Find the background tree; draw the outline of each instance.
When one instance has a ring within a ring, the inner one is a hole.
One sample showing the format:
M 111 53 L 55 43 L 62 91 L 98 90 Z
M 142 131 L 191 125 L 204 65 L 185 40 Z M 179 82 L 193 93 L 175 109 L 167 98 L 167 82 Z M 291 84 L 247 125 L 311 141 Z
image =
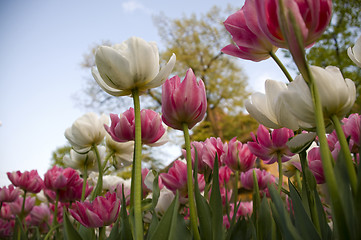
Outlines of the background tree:
M 339 67 L 345 78 L 350 78 L 355 82 L 357 89 L 357 99 L 353 109 L 354 112 L 360 112 L 361 108 L 361 69 L 356 66 L 350 59 L 347 54 L 347 49 L 351 46 L 353 46 L 356 40 L 361 34 L 361 17 L 360 13 L 361 9 L 361 0 L 351 0 L 347 1 L 339 0 L 333 0 L 333 16 L 330 25 L 319 41 L 311 48 L 307 52 L 307 59 L 309 60 L 310 64 L 325 67 L 330 65 Z

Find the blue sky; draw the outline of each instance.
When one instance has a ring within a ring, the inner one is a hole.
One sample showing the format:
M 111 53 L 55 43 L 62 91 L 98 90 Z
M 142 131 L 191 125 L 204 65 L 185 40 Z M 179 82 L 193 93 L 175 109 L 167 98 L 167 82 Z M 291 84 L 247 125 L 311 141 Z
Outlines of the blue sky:
M 156 41 L 161 49 L 162 45 L 157 30 L 152 21 L 152 15 L 162 12 L 172 18 L 179 18 L 186 14 L 207 12 L 213 5 L 224 6 L 228 4 L 241 7 L 244 1 L 228 0 L 210 0 L 206 1 L 188 0 L 177 1 L 105 0 L 101 1 L 85 0 L 72 1 L 68 0 L 59 1 L 39 0 L 28 1 L 12 0 L 2 0 L 0 4 L 0 121 L 0 187 L 8 183 L 6 171 L 37 169 L 41 177 L 49 167 L 52 151 L 67 143 L 63 133 L 75 120 L 87 111 L 75 105 L 74 96 L 81 92 L 91 74 L 80 67 L 84 54 L 89 52 L 90 47 L 104 40 L 108 40 L 115 44 L 121 42 L 132 36 L 137 36 L 149 41 Z M 239 60 L 249 78 L 249 87 L 255 91 L 263 91 L 264 80 L 268 78 L 279 80 L 285 79 L 272 61 L 267 61 L 260 63 Z M 262 73 L 258 69 L 265 69 Z

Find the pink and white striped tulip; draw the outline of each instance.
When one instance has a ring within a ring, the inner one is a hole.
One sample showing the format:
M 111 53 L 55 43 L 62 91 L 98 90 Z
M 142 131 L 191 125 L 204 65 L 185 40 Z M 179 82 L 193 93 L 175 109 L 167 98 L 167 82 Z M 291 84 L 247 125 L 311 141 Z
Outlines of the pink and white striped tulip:
M 12 202 L 16 200 L 19 197 L 20 191 L 19 189 L 14 187 L 15 186 L 11 184 L 7 187 L 3 186 L 5 187 L 0 188 L 0 202 Z
M 244 172 L 254 167 L 255 161 L 256 161 L 256 157 L 250 150 L 248 144 L 243 144 L 237 140 L 236 141 L 236 137 L 232 139 L 231 139 L 227 145 L 225 147 L 225 153 L 222 157 L 222 159 L 223 163 L 227 165 L 233 171 L 237 171 Z
M 291 152 L 286 144 L 290 138 L 294 136 L 294 134 L 292 130 L 285 128 L 275 129 L 270 133 L 268 129 L 264 125 L 259 125 L 257 132 L 257 138 L 252 132 L 251 134 L 253 141 L 247 143 L 249 148 L 252 153 L 261 159 L 267 164 L 272 164 L 278 160 L 278 155 L 281 155 L 282 163 L 288 161 L 294 154 Z
M 44 185 L 43 181 L 38 174 L 37 170 L 33 170 L 31 171 L 26 171 L 22 173 L 20 171 L 12 172 L 8 172 L 7 175 L 9 179 L 12 183 L 13 185 L 22 189 L 27 192 L 34 193 L 38 193 L 42 190 Z
M 21 213 L 23 204 L 23 197 L 20 196 L 18 199 L 11 203 L 9 203 L 9 204 L 11 211 L 14 215 L 18 215 Z M 24 210 L 24 215 L 28 215 L 35 205 L 35 197 L 26 197 L 25 201 Z
M 244 59 L 258 62 L 266 59 L 270 57 L 270 52 L 276 52 L 277 48 L 269 41 L 265 34 L 261 31 L 255 11 L 256 11 L 255 0 L 247 0 L 241 10 L 239 10 L 235 13 L 229 16 L 224 23 L 224 25 L 227 30 L 231 35 L 233 40 L 236 45 L 231 44 L 223 48 L 221 51 L 226 54 Z
M 185 78 L 182 82 L 178 76 L 166 80 L 162 87 L 162 118 L 165 124 L 175 129 L 183 130 L 183 124 L 187 124 L 189 130 L 190 129 L 204 118 L 207 107 L 206 93 L 204 84 L 202 80 L 197 81 L 196 77 L 191 69 L 189 69 L 186 74 Z
M 76 202 L 74 208 L 69 210 L 72 216 L 83 225 L 89 228 L 93 228 L 107 226 L 115 222 L 118 216 L 120 208 L 120 200 L 116 197 L 116 193 L 107 192 L 104 197 L 100 196 L 96 197 L 93 202 L 86 201 L 84 202 Z
M 148 109 L 142 109 L 140 115 L 141 113 L 141 129 L 142 143 L 149 145 L 158 146 L 165 143 L 165 141 L 163 141 L 166 130 L 158 113 Z M 135 122 L 134 109 L 130 108 L 126 111 L 120 115 L 120 119 L 117 114 L 110 114 L 111 122 L 111 126 L 104 125 L 105 129 L 110 135 L 114 141 L 121 142 L 133 141 L 135 138 Z

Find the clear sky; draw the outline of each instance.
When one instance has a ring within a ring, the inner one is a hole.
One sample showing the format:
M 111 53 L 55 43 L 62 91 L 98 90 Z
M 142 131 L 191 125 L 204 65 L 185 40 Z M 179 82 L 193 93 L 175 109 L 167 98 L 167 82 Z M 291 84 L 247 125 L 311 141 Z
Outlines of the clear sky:
M 52 151 L 66 144 L 64 132 L 75 120 L 87 111 L 75 105 L 74 96 L 80 93 L 91 73 L 81 68 L 80 64 L 84 54 L 89 52 L 90 47 L 104 40 L 108 40 L 113 43 L 119 43 L 134 35 L 149 41 L 156 41 L 161 49 L 162 45 L 157 30 L 152 21 L 152 16 L 162 12 L 172 18 L 178 18 L 191 13 L 205 13 L 214 5 L 224 7 L 228 4 L 241 7 L 244 2 L 239 0 L 184 0 L 180 1 L 112 0 L 97 1 L 93 0 L 64 0 L 60 1 L 38 0 L 27 1 L 13 0 L 1 0 L 0 5 L 0 105 L 0 187 L 9 183 L 5 172 L 20 170 L 20 171 L 37 169 L 41 177 L 49 167 Z M 269 60 L 261 63 L 255 63 L 243 60 L 239 60 L 249 78 L 250 89 L 254 91 L 264 91 L 264 81 L 268 78 L 279 80 L 284 79 L 281 73 L 273 62 Z

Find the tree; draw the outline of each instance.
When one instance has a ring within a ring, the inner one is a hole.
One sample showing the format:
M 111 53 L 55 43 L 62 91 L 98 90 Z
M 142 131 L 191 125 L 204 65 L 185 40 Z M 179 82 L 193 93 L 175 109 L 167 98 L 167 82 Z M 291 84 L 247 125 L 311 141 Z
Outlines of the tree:
M 354 64 L 347 55 L 347 49 L 351 46 L 353 46 L 357 38 L 361 33 L 361 28 L 360 24 L 361 20 L 361 15 L 359 14 L 361 10 L 361 1 L 357 0 L 344 1 L 340 0 L 333 0 L 333 16 L 330 25 L 319 41 L 311 48 L 307 52 L 307 58 L 310 64 L 325 67 L 330 65 L 339 67 L 345 78 L 350 78 L 355 82 L 357 89 L 357 99 L 353 111 L 356 112 L 360 112 L 361 108 L 361 69 Z
M 243 108 L 244 101 L 249 94 L 245 89 L 247 83 L 246 78 L 240 66 L 236 63 L 234 58 L 223 54 L 220 50 L 231 41 L 228 33 L 225 29 L 222 23 L 233 9 L 229 6 L 225 11 L 217 7 L 213 7 L 205 15 L 197 16 L 194 14 L 178 19 L 170 19 L 162 15 L 155 17 L 154 20 L 161 38 L 166 46 L 166 50 L 162 52 L 162 59 L 168 59 L 174 52 L 177 57 L 177 62 L 173 71 L 176 75 L 183 76 L 188 68 L 192 68 L 196 76 L 200 77 L 204 81 L 206 88 L 208 107 L 205 121 L 208 121 L 214 136 L 223 137 L 223 130 L 220 126 L 221 116 L 225 114 L 234 116 L 240 113 Z

